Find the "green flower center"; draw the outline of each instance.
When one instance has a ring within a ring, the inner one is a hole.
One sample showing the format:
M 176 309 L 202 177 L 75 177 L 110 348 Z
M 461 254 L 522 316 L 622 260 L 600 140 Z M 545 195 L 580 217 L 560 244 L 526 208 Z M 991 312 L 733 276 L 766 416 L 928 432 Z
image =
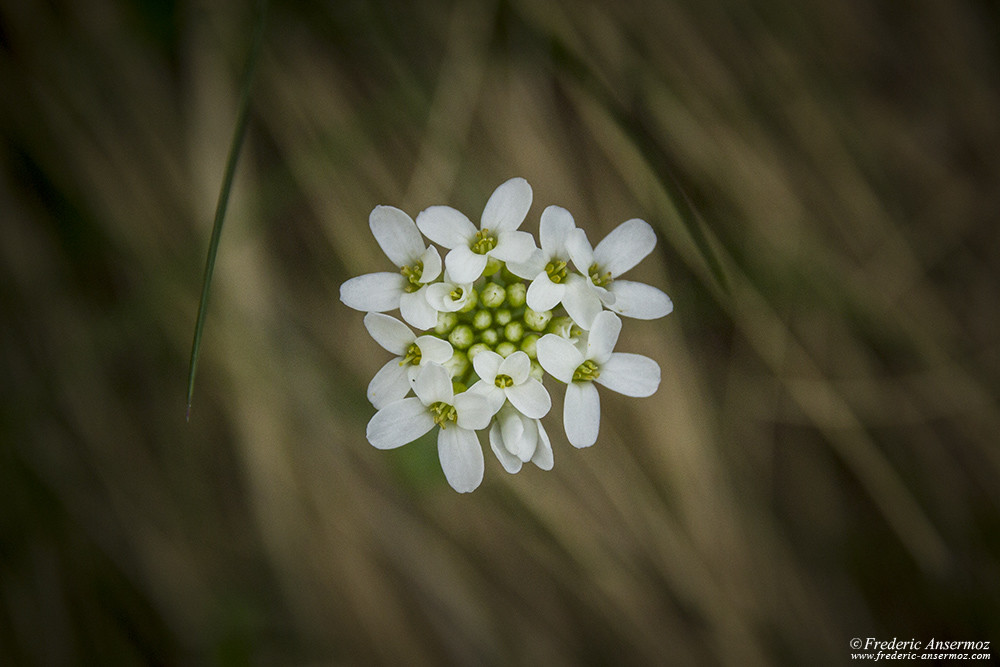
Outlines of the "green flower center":
M 400 268 L 400 272 L 408 281 L 404 288 L 406 292 L 411 293 L 416 291 L 422 287 L 420 280 L 422 276 L 423 266 L 423 262 L 419 260 L 412 266 L 404 266 Z
M 497 243 L 496 237 L 491 234 L 489 229 L 482 229 L 476 233 L 475 238 L 471 246 L 471 250 L 477 254 L 483 255 L 494 249 Z
M 499 388 L 503 389 L 514 385 L 513 381 L 511 377 L 505 374 L 498 374 L 495 379 L 495 385 Z
M 428 408 L 433 418 L 434 423 L 443 429 L 446 428 L 448 423 L 457 421 L 457 414 L 454 407 L 445 403 L 439 401 L 434 403 Z
M 408 365 L 419 365 L 421 361 L 421 351 L 419 347 L 416 343 L 412 343 L 408 348 L 403 358 L 399 363 L 400 366 Z
M 557 259 L 552 259 L 554 260 L 545 266 L 545 270 L 550 280 L 554 283 L 562 283 L 567 278 L 567 262 Z
M 612 277 L 610 272 L 606 272 L 601 275 L 601 270 L 598 264 L 594 263 L 589 269 L 589 276 L 595 285 L 603 288 L 612 282 Z
M 591 360 L 585 360 L 574 372 L 572 380 L 575 381 L 592 381 L 596 379 L 601 375 L 597 364 Z
M 458 301 L 462 299 L 464 292 L 463 288 L 461 286 L 457 286 L 449 294 L 450 298 L 454 301 Z

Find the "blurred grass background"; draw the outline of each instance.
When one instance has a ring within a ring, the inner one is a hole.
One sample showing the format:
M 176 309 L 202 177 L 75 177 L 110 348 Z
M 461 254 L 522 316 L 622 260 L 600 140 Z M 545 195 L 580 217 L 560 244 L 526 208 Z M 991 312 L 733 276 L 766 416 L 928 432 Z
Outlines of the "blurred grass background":
M 143 0 L 0 2 L 0 361 L 0 664 L 842 664 L 853 636 L 1000 641 L 1000 409 L 1000 234 L 1000 61 L 997 5 L 973 0 L 674 2 L 280 2 L 271 6 L 246 140 L 216 270 L 190 424 L 184 422 L 187 362 L 207 244 L 256 12 L 253 3 Z M 450 203 L 476 219 L 494 187 L 515 174 L 529 179 L 536 199 L 525 228 L 534 232 L 545 204 L 565 205 L 595 241 L 628 217 L 643 217 L 660 233 L 659 250 L 630 275 L 666 289 L 677 311 L 659 322 L 627 321 L 619 347 L 658 359 L 664 376 L 657 395 L 640 401 L 603 392 L 602 437 L 590 450 L 572 450 L 551 418 L 556 469 L 507 475 L 488 452 L 485 484 L 469 497 L 446 485 L 431 441 L 384 453 L 367 445 L 365 385 L 386 357 L 337 294 L 344 279 L 387 266 L 366 225 L 375 204 L 393 204 L 414 215 L 429 204 Z

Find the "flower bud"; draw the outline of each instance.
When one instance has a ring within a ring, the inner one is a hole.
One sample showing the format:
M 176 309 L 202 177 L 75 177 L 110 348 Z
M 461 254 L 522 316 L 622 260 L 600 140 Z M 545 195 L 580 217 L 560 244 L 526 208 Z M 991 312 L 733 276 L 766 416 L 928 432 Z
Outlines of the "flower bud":
M 453 378 L 459 378 L 466 374 L 470 366 L 469 360 L 466 354 L 460 350 L 456 350 L 448 361 L 443 364 Z
M 515 343 L 521 340 L 524 334 L 524 328 L 521 322 L 516 320 L 508 323 L 504 329 L 504 336 L 506 340 Z
M 464 313 L 468 313 L 475 309 L 478 303 L 479 297 L 478 292 L 474 288 L 469 290 L 468 299 L 464 306 L 460 310 L 459 312 Z
M 545 374 L 544 370 L 540 364 L 540 363 L 535 360 L 532 360 L 529 375 L 533 378 L 541 382 L 544 378 Z
M 482 289 L 480 296 L 480 301 L 484 307 L 493 308 L 497 308 L 502 305 L 506 296 L 505 289 L 496 283 L 488 282 Z
M 512 315 L 509 309 L 501 309 L 496 312 L 494 317 L 497 324 L 502 326 L 507 324 L 512 320 Z
M 508 341 L 505 341 L 496 346 L 496 353 L 505 358 L 510 355 L 517 351 L 517 346 L 512 343 Z
M 526 300 L 526 294 L 527 288 L 521 280 L 508 285 L 506 289 L 506 294 L 507 300 L 511 307 L 518 308 L 524 305 Z
M 500 334 L 494 329 L 486 329 L 479 334 L 479 338 L 481 342 L 491 347 L 496 345 L 500 340 Z
M 539 332 L 543 332 L 552 318 L 552 310 L 537 312 L 529 308 L 526 308 L 523 319 L 527 327 L 534 331 Z
M 481 331 L 491 326 L 493 320 L 493 316 L 489 310 L 481 309 L 474 314 L 472 321 L 472 326 L 477 330 Z
M 476 355 L 485 350 L 490 350 L 491 348 L 487 345 L 481 342 L 472 345 L 467 351 L 467 355 L 470 361 L 474 359 Z
M 464 324 L 455 327 L 448 336 L 448 339 L 454 348 L 461 350 L 466 349 L 474 343 L 475 339 L 472 328 Z
M 526 353 L 530 359 L 535 360 L 537 356 L 536 346 L 539 339 L 540 335 L 536 333 L 530 333 L 521 339 L 520 349 Z
M 456 314 L 451 312 L 437 312 L 438 321 L 434 328 L 435 333 L 441 336 L 449 334 L 458 322 L 458 318 Z

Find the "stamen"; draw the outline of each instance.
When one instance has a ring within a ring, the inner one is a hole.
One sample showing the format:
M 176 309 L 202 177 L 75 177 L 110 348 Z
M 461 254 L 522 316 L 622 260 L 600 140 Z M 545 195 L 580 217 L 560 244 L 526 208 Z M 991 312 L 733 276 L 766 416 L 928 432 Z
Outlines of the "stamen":
M 416 366 L 420 364 L 421 360 L 421 351 L 419 347 L 416 343 L 412 343 L 408 348 L 403 358 L 399 363 L 400 367 L 408 364 Z
M 434 423 L 443 429 L 447 427 L 447 422 L 457 422 L 457 413 L 454 407 L 442 402 L 435 402 L 428 408 L 432 415 Z
M 574 372 L 572 380 L 575 381 L 592 381 L 596 379 L 601 375 L 597 364 L 591 360 L 585 360 Z
M 412 266 L 404 266 L 400 268 L 401 274 L 406 277 L 408 282 L 404 288 L 406 292 L 411 293 L 419 290 L 422 285 L 420 281 L 422 276 L 423 266 L 423 262 L 419 260 Z
M 602 276 L 599 264 L 593 263 L 589 269 L 588 273 L 592 281 L 596 286 L 603 287 L 613 282 L 612 277 L 610 272 L 605 272 Z
M 477 254 L 483 255 L 494 249 L 497 243 L 496 237 L 490 234 L 490 229 L 482 229 L 476 233 L 474 242 L 470 246 L 472 251 Z
M 559 259 L 555 259 L 545 266 L 545 270 L 551 281 L 558 284 L 564 282 L 567 276 L 567 262 Z
M 505 374 L 498 374 L 495 379 L 495 385 L 499 388 L 503 389 L 514 385 L 513 381 L 511 377 Z

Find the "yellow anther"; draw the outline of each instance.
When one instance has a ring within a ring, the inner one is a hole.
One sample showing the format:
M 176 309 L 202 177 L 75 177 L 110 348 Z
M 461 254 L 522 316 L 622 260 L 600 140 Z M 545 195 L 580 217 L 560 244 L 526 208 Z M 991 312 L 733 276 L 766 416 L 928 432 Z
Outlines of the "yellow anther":
M 575 381 L 592 381 L 596 379 L 601 375 L 597 364 L 591 360 L 585 360 L 574 372 L 572 380 Z
M 606 272 L 601 275 L 601 270 L 598 264 L 594 263 L 589 269 L 588 274 L 594 284 L 600 287 L 604 287 L 612 282 L 612 277 L 610 272 Z
M 503 389 L 514 385 L 513 381 L 511 377 L 505 374 L 498 374 L 495 379 L 495 385 L 499 388 Z
M 422 261 L 418 261 L 412 266 L 404 266 L 399 269 L 401 273 L 408 281 L 404 289 L 410 293 L 417 291 L 422 285 L 420 281 L 422 276 L 423 266 Z
M 490 234 L 490 229 L 482 229 L 475 234 L 475 239 L 471 245 L 471 249 L 474 253 L 482 255 L 487 253 L 496 247 L 497 241 L 496 237 Z
M 434 423 L 443 429 L 447 427 L 447 423 L 457 421 L 457 413 L 454 407 L 442 402 L 435 402 L 428 408 L 432 415 Z
M 545 270 L 551 281 L 558 284 L 564 281 L 567 276 L 567 263 L 562 260 L 556 259 L 545 266 Z

